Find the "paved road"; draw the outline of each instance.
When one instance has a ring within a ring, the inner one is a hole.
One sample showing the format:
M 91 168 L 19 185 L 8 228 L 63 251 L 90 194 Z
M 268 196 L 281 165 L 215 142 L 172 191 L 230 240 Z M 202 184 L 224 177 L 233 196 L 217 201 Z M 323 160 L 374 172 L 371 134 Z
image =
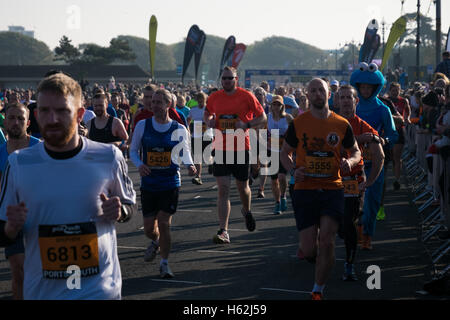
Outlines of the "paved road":
M 218 228 L 216 205 L 217 190 L 214 178 L 204 171 L 204 185 L 194 186 L 184 170 L 182 177 L 183 182 L 178 211 L 173 219 L 172 236 L 173 245 L 169 262 L 176 277 L 172 280 L 162 280 L 159 276 L 159 257 L 149 264 L 143 261 L 143 252 L 149 243 L 143 232 L 142 215 L 137 215 L 128 223 L 118 225 L 118 249 L 123 279 L 123 298 L 127 300 L 226 300 L 230 299 L 293 300 L 309 300 L 313 283 L 314 266 L 296 258 L 298 236 L 290 202 L 288 212 L 278 216 L 272 215 L 273 202 L 268 179 L 266 186 L 266 199 L 253 199 L 253 212 L 257 222 L 257 230 L 251 233 L 247 231 L 241 214 L 239 198 L 235 186 L 231 191 L 232 209 L 230 224 L 231 245 L 214 245 L 212 239 Z M 402 300 L 407 299 L 436 299 L 436 297 L 426 296 L 417 293 L 430 278 L 430 259 L 418 237 L 419 218 L 415 207 L 411 206 L 408 188 L 404 184 L 402 190 L 393 192 L 390 178 L 386 200 L 387 219 L 378 223 L 373 252 L 359 252 L 357 270 L 359 281 L 351 283 L 341 281 L 345 255 L 343 240 L 337 239 L 336 264 L 325 291 L 326 299 Z M 10 299 L 10 271 L 1 251 L 0 270 L 0 299 Z M 364 272 L 370 265 L 378 265 L 381 271 L 381 289 L 368 290 L 366 283 L 369 275 Z M 139 179 L 137 169 L 130 163 L 130 173 L 139 196 Z M 252 186 L 252 194 L 256 196 L 256 186 Z

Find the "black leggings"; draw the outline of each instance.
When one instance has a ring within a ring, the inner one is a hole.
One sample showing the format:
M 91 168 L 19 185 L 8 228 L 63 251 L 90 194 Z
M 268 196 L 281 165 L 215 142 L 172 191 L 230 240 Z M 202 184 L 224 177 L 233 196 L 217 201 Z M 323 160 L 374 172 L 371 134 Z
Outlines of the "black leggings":
M 338 234 L 344 240 L 346 249 L 346 263 L 354 263 L 357 247 L 357 234 L 356 223 L 361 214 L 361 203 L 362 199 L 359 197 L 345 197 L 345 208 L 343 218 L 340 225 Z

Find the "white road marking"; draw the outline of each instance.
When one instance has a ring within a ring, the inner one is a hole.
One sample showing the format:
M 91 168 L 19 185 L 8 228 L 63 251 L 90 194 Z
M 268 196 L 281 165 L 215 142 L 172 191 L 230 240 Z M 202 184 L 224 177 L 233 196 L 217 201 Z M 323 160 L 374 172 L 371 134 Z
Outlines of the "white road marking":
M 137 249 L 142 250 L 140 249 L 145 250 L 148 248 L 142 247 L 137 247 L 121 246 L 117 246 L 117 248 L 126 249 Z
M 212 210 L 208 210 L 196 209 L 195 210 L 189 209 L 177 209 L 177 212 L 195 212 L 193 213 L 199 212 L 208 213 L 212 212 Z
M 298 293 L 311 294 L 311 292 L 309 291 L 299 291 L 283 289 L 273 288 L 260 288 L 261 290 L 276 291 L 291 293 Z
M 229 251 L 217 250 L 197 250 L 197 252 L 204 253 L 220 253 L 224 254 L 222 253 L 229 254 L 240 254 L 240 252 Z
M 151 281 L 160 282 L 165 282 L 178 283 L 191 284 L 195 284 L 199 285 L 203 283 L 199 282 L 185 281 L 175 280 L 159 279 L 151 279 Z

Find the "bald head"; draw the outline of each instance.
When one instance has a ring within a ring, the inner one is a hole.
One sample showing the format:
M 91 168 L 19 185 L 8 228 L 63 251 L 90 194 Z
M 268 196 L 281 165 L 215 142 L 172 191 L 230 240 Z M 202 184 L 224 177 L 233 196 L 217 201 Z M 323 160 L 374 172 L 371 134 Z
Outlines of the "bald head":
M 311 105 L 311 107 L 320 110 L 324 109 L 326 105 L 328 108 L 328 100 L 330 96 L 328 85 L 325 81 L 319 78 L 315 78 L 309 82 L 307 89 L 307 95 Z

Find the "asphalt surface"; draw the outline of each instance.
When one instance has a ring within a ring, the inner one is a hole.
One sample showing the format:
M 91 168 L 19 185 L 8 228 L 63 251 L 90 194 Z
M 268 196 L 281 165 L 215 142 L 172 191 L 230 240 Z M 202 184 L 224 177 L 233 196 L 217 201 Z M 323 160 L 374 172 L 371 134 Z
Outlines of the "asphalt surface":
M 231 198 L 232 209 L 229 228 L 231 245 L 216 245 L 211 241 L 218 229 L 218 222 L 216 205 L 217 191 L 215 179 L 203 168 L 203 186 L 193 185 L 185 169 L 182 173 L 182 182 L 178 210 L 173 219 L 172 230 L 172 247 L 169 263 L 176 277 L 169 280 L 161 279 L 159 273 L 159 256 L 151 263 L 144 262 L 143 254 L 150 241 L 144 236 L 141 212 L 128 223 L 117 225 L 118 237 L 118 250 L 123 280 L 122 296 L 124 300 L 229 300 L 233 299 L 256 300 L 309 300 L 314 281 L 314 266 L 297 258 L 298 237 L 290 199 L 288 199 L 288 211 L 278 216 L 272 214 L 273 202 L 269 178 L 266 184 L 266 199 L 256 199 L 258 179 L 252 187 L 252 209 L 256 222 L 256 231 L 248 232 L 240 212 L 240 202 L 236 187 L 232 183 Z M 345 282 L 341 280 L 345 256 L 344 242 L 337 237 L 336 264 L 325 289 L 326 300 L 447 300 L 448 296 L 431 296 L 420 293 L 424 283 L 431 279 L 431 258 L 418 238 L 420 219 L 416 207 L 410 204 L 411 196 L 409 187 L 403 181 L 401 191 L 392 191 L 392 180 L 389 175 L 385 205 L 387 217 L 385 221 L 377 222 L 376 233 L 373 243 L 374 251 L 359 251 L 357 255 L 357 273 L 359 280 L 355 282 Z M 8 264 L 1 248 L 0 257 L 0 299 L 11 299 L 10 281 L 11 276 Z M 367 268 L 373 265 L 380 267 L 380 289 L 368 289 L 367 280 L 373 275 L 366 273 Z M 139 178 L 137 170 L 130 162 L 129 169 L 140 203 Z

